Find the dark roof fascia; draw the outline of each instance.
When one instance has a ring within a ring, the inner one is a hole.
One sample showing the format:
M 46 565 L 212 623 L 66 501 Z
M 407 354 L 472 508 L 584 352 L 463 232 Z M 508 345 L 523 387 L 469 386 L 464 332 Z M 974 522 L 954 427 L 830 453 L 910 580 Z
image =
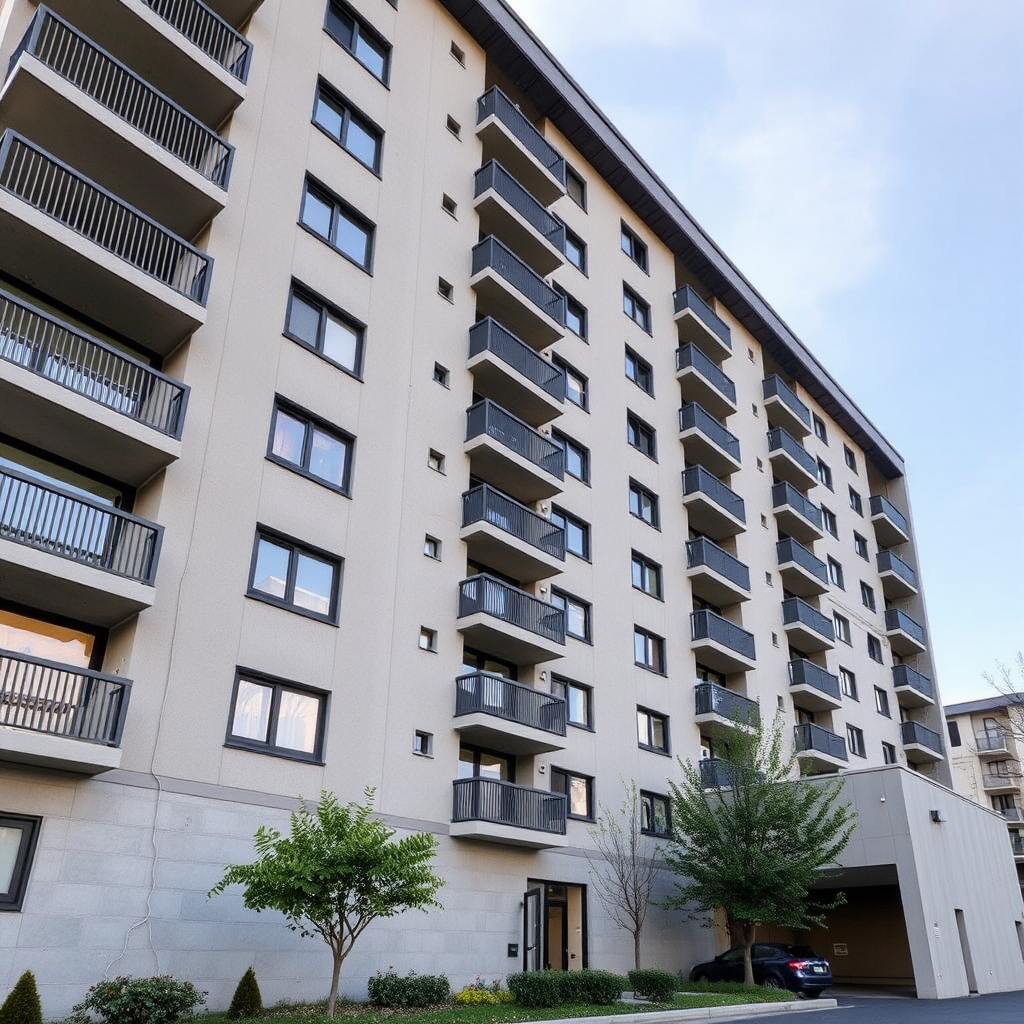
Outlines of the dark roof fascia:
M 1007 694 L 955 704 L 945 705 L 944 714 L 947 719 L 957 716 L 985 711 L 1024 707 L 1024 693 L 1017 693 L 1013 694 Z

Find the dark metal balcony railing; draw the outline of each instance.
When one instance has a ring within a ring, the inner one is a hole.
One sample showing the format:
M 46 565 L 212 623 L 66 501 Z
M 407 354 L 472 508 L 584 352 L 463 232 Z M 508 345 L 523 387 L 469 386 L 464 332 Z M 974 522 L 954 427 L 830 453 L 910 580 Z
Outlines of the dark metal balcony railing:
M 923 627 L 903 611 L 895 608 L 885 609 L 885 626 L 887 631 L 902 630 L 922 645 L 926 643 Z
M 700 609 L 691 612 L 691 637 L 693 641 L 712 640 L 751 660 L 755 659 L 755 644 L 754 635 L 716 613 L 706 609 Z
M 565 795 L 518 785 L 500 780 L 476 777 L 454 781 L 452 822 L 481 821 L 556 834 L 565 834 L 567 804 Z
M 467 409 L 467 441 L 484 434 L 500 442 L 512 451 L 560 480 L 564 478 L 564 450 L 555 443 L 487 398 Z
M 566 735 L 566 702 L 561 698 L 488 672 L 476 672 L 456 677 L 456 716 L 478 713 L 484 713 L 516 723 L 562 736 Z
M 1024 857 L 1024 835 L 1019 832 L 1011 832 L 1011 849 L 1014 857 Z
M 0 291 L 0 359 L 22 367 L 69 390 L 176 439 L 181 437 L 189 389 L 158 371 L 36 309 L 10 294 Z
M 565 545 L 563 528 L 485 483 L 463 493 L 462 527 L 466 527 L 477 522 L 487 522 L 520 540 L 560 560 L 565 558 Z
M 975 746 L 978 752 L 983 752 L 1002 751 L 1007 749 L 1006 733 L 1001 729 L 990 729 L 988 730 L 979 730 L 975 732 Z
M 7 468 L 0 470 L 0 538 L 38 549 L 148 585 L 153 585 L 162 535 L 161 527 L 79 494 L 63 490 Z
M 493 114 L 510 130 L 513 135 L 549 172 L 564 188 L 566 179 L 566 167 L 564 158 L 544 137 L 515 104 L 499 87 L 494 86 L 478 98 L 478 111 L 477 124 L 481 123 Z
M 840 683 L 838 677 L 828 672 L 823 668 L 805 659 L 796 659 L 788 663 L 789 676 L 791 686 L 802 685 L 811 687 L 829 696 L 835 700 L 841 700 Z
M 565 615 L 564 611 L 526 592 L 511 586 L 487 574 L 480 574 L 461 581 L 460 586 L 458 616 L 463 617 L 482 612 L 496 617 L 510 624 L 524 629 L 551 641 L 561 644 L 565 643 Z
M 823 614 L 805 601 L 798 597 L 792 597 L 782 601 L 783 621 L 787 625 L 799 622 L 830 640 L 834 641 L 835 637 L 833 622 Z
M 767 400 L 775 396 L 810 429 L 811 425 L 811 413 L 807 406 L 800 400 L 789 386 L 778 375 L 771 375 L 763 380 L 763 398 Z
M 724 427 L 720 422 L 697 403 L 688 403 L 679 409 L 679 426 L 680 432 L 695 428 L 737 462 L 741 460 L 739 439 Z
M 472 271 L 474 275 L 488 267 L 494 270 L 530 302 L 561 325 L 565 326 L 565 297 L 552 288 L 523 261 L 494 236 L 490 235 L 472 247 Z
M 1024 820 L 1020 807 L 1014 806 L 1012 807 L 1006 807 L 1001 809 L 1000 812 L 1004 818 L 1010 821 L 1020 821 Z
M 1008 771 L 1003 773 L 987 772 L 982 773 L 983 788 L 988 789 L 992 789 L 1019 788 L 1021 783 L 1021 774 L 1010 774 Z
M 897 690 L 901 688 L 907 688 L 912 689 L 933 700 L 934 700 L 934 690 L 931 680 L 919 672 L 904 664 L 893 665 L 892 671 L 894 686 Z
M 905 721 L 901 723 L 901 736 L 903 744 L 919 744 L 939 754 L 943 753 L 942 740 L 940 734 L 917 722 Z
M 781 450 L 790 456 L 809 474 L 816 477 L 817 471 L 817 464 L 813 456 L 804 448 L 802 444 L 783 428 L 776 427 L 768 432 L 768 446 L 770 452 Z
M 709 539 L 703 537 L 686 542 L 687 569 L 692 569 L 699 566 L 706 566 L 746 591 L 750 590 L 749 570 L 747 566 Z
M 705 789 L 731 788 L 735 773 L 734 766 L 728 762 L 718 758 L 706 758 L 699 761 L 698 766 L 700 778 Z
M 7 129 L 0 138 L 0 188 L 20 199 L 180 294 L 202 305 L 206 303 L 213 260 L 186 241 L 57 160 L 11 129 Z
M 777 557 L 780 565 L 790 562 L 794 562 L 812 574 L 824 584 L 828 584 L 827 564 L 819 559 L 808 549 L 804 545 L 792 538 L 787 538 L 777 542 Z
M 877 566 L 879 573 L 889 571 L 893 572 L 908 584 L 916 589 L 918 586 L 916 572 L 905 562 L 889 550 L 883 550 L 878 553 L 876 557 Z
M 757 702 L 714 683 L 702 682 L 695 685 L 695 715 L 716 714 L 743 726 L 756 726 L 760 720 L 760 710 Z
M 773 509 L 785 505 L 790 506 L 819 529 L 822 529 L 822 515 L 819 507 L 815 505 L 793 486 L 787 482 L 782 481 L 772 486 L 772 495 Z
M 475 172 L 475 198 L 492 188 L 503 199 L 543 237 L 553 245 L 560 253 L 564 251 L 565 239 L 565 225 L 550 214 L 540 202 L 525 188 L 499 163 L 492 159 Z
M 691 366 L 707 380 L 732 403 L 736 403 L 736 390 L 734 382 L 700 349 L 691 342 L 676 349 L 676 368 L 678 372 Z
M 870 499 L 870 511 L 872 516 L 883 515 L 890 519 L 905 535 L 910 536 L 909 526 L 905 517 L 888 499 L 881 495 L 872 495 Z
M 0 650 L 0 727 L 16 728 L 115 747 L 120 745 L 132 684 L 126 679 L 44 660 L 7 650 Z
M 488 317 L 474 324 L 469 333 L 470 341 L 469 356 L 473 357 L 483 351 L 489 351 L 558 401 L 563 401 L 565 394 L 565 371 L 546 359 L 492 318 Z
M 724 510 L 740 521 L 745 523 L 745 507 L 743 499 L 702 466 L 691 466 L 682 472 L 682 483 L 684 496 L 700 492 L 705 495 Z
M 59 17 L 44 7 L 40 7 L 12 61 L 24 50 L 214 184 L 226 190 L 234 149 L 213 131 Z
M 250 65 L 251 45 L 239 32 L 199 0 L 141 0 L 153 11 L 242 83 L 246 81 Z
M 699 318 L 719 339 L 726 347 L 731 349 L 731 332 L 729 327 L 695 291 L 687 284 L 673 293 L 674 311 L 676 315 L 689 307 Z
M 796 752 L 802 752 L 809 751 L 822 753 L 843 761 L 847 761 L 848 757 L 845 739 L 820 726 L 810 723 L 802 723 L 794 726 L 794 741 Z

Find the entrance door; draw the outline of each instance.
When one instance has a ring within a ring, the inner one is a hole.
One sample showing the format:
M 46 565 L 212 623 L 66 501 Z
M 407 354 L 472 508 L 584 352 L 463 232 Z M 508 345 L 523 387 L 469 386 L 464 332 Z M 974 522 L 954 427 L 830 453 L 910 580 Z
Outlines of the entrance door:
M 581 971 L 586 965 L 587 958 L 586 939 L 586 887 L 581 885 L 529 879 L 527 884 L 531 886 L 524 895 L 524 970 Z
M 542 917 L 544 913 L 544 897 L 542 888 L 531 888 L 524 893 L 524 933 L 523 938 L 524 958 L 523 967 L 524 971 L 537 971 L 542 969 L 544 962 Z

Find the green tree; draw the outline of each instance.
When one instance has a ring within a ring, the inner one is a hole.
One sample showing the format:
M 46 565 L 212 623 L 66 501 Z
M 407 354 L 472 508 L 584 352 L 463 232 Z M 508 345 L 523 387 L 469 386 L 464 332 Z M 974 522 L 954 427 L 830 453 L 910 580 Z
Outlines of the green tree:
M 234 1020 L 260 1017 L 263 1007 L 262 998 L 254 969 L 251 965 L 243 975 L 238 984 L 235 991 L 227 1013 L 228 1018 Z
M 706 787 L 698 763 L 680 760 L 682 781 L 669 783 L 672 811 L 672 830 L 664 861 L 678 877 L 666 905 L 685 909 L 704 920 L 719 907 L 724 910 L 733 940 L 744 946 L 744 982 L 753 985 L 751 950 L 758 923 L 801 930 L 823 921 L 824 912 L 844 901 L 841 893 L 831 902 L 816 901 L 810 891 L 835 865 L 855 826 L 855 812 L 850 804 L 841 800 L 842 782 L 838 779 L 807 781 L 794 779 L 796 758 L 787 738 L 780 714 L 769 727 L 737 722 L 733 728 L 720 728 L 715 735 L 717 787 Z
M 25 971 L 15 985 L 0 1007 L 0 1023 L 5 1024 L 42 1024 L 42 1009 L 34 975 L 31 971 Z
M 364 802 L 341 805 L 334 794 L 324 791 L 314 809 L 302 801 L 291 817 L 290 836 L 261 825 L 253 840 L 258 859 L 252 864 L 228 866 L 222 879 L 209 891 L 212 898 L 234 883 L 245 886 L 244 905 L 258 912 L 269 908 L 286 916 L 289 928 L 307 937 L 319 935 L 330 947 L 334 965 L 326 1015 L 334 1016 L 342 964 L 363 931 L 374 919 L 392 917 L 408 910 L 440 907 L 435 894 L 445 882 L 431 870 L 438 841 L 429 833 L 415 833 L 392 842 L 395 832 L 373 815 L 373 788 L 366 788 Z

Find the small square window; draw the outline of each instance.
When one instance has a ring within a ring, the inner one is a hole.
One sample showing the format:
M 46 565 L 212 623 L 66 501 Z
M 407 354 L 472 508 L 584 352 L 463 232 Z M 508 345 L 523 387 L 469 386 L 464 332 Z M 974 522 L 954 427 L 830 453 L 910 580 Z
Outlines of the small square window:
M 844 581 L 842 565 L 830 556 L 827 561 L 828 576 L 831 583 L 840 589 L 844 589 Z
M 812 414 L 814 432 L 816 437 L 827 445 L 828 443 L 828 439 L 826 426 L 823 420 L 815 414 Z
M 834 631 L 837 638 L 847 644 L 852 644 L 849 620 L 838 613 L 834 611 L 833 616 Z
M 587 269 L 587 244 L 577 235 L 566 227 L 565 233 L 564 254 L 568 262 L 586 275 Z
M 754 418 L 759 418 L 759 411 L 758 407 L 756 403 L 752 403 L 751 408 L 752 414 Z
M 447 194 L 442 194 L 442 209 L 447 213 L 454 218 L 457 218 L 457 204 L 455 200 Z
M 840 687 L 841 693 L 845 696 L 859 701 L 855 674 L 846 668 L 840 667 L 839 671 Z
M 432 378 L 434 382 L 439 384 L 446 388 L 450 388 L 450 372 L 448 368 L 437 362 L 434 363 Z
M 878 638 L 869 633 L 867 636 L 867 648 L 869 656 L 872 660 L 880 664 L 883 664 L 882 644 Z
M 451 115 L 447 115 L 446 120 L 446 129 L 457 139 L 461 139 L 461 126 Z
M 645 331 L 651 334 L 651 314 L 650 305 L 624 283 L 623 288 L 623 309 L 626 315 Z
M 569 198 L 578 206 L 585 211 L 587 207 L 587 194 L 586 183 L 583 178 L 570 167 L 566 167 L 566 187 Z
M 844 445 L 844 458 L 846 466 L 855 473 L 857 473 L 857 464 L 855 454 L 848 446 Z
M 873 588 L 863 581 L 860 581 L 860 588 L 863 606 L 872 611 L 876 611 L 876 600 Z
M 438 293 L 442 298 L 451 303 L 454 303 L 454 288 L 452 284 L 439 276 L 437 286 Z
M 41 817 L 3 813 L 0 817 L 0 911 L 17 911 L 21 909 L 27 888 L 42 821 Z
M 658 528 L 659 524 L 658 505 L 658 496 L 635 481 L 631 480 L 629 484 L 629 511 L 631 515 L 645 522 L 649 525 Z
M 426 627 L 420 627 L 418 645 L 421 650 L 432 652 L 437 652 L 437 630 Z
M 427 464 L 430 469 L 441 474 L 445 474 L 445 456 L 435 450 L 431 449 L 428 452 L 428 460 Z
M 627 443 L 652 460 L 657 461 L 656 440 L 656 430 L 631 412 L 627 412 Z
M 849 496 L 850 506 L 858 515 L 863 516 L 863 508 L 862 499 L 859 493 L 851 487 L 849 489 Z
M 876 686 L 874 689 L 876 711 L 881 715 L 887 717 L 891 717 L 889 701 L 886 691 Z
M 620 246 L 623 252 L 644 272 L 648 272 L 648 252 L 646 244 L 640 240 L 636 234 L 623 223 L 620 232 Z
M 820 509 L 822 515 L 823 525 L 827 532 L 838 539 L 838 529 L 836 515 L 829 509 L 822 505 Z
M 413 747 L 413 753 L 420 756 L 427 757 L 433 757 L 433 736 L 431 733 L 418 730 L 414 732 Z
M 855 532 L 854 533 L 854 546 L 856 554 L 867 561 L 869 558 L 867 539 Z
M 829 490 L 833 490 L 833 481 L 831 469 L 820 457 L 817 461 L 817 475 L 819 482 L 826 486 Z
M 423 550 L 424 555 L 430 558 L 437 560 L 441 560 L 442 543 L 439 539 L 425 534 Z
M 653 396 L 653 370 L 650 364 L 627 346 L 625 350 L 625 376 L 646 393 Z
M 452 40 L 450 48 L 450 54 L 461 66 L 465 67 L 466 61 L 466 55 L 464 50 L 458 46 L 456 42 Z
M 863 732 L 858 728 L 848 725 L 846 726 L 848 747 L 851 754 L 864 758 L 866 755 Z

